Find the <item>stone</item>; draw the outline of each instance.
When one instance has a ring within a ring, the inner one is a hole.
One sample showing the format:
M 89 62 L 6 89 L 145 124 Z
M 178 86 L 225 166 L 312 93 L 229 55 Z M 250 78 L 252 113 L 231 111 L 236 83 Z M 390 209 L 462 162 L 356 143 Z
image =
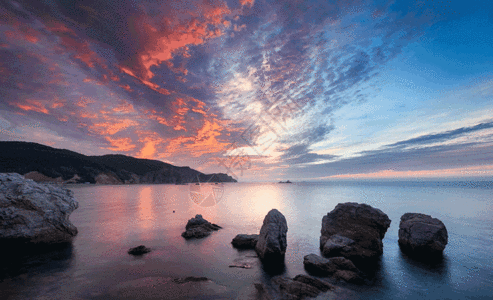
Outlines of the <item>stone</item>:
M 22 245 L 29 244 L 55 244 L 69 242 L 76 236 L 78 232 L 76 227 L 69 221 L 69 216 L 74 210 L 78 208 L 78 202 L 74 200 L 73 192 L 67 189 L 54 185 L 37 183 L 29 179 L 25 179 L 22 175 L 15 173 L 0 173 L 0 240 L 3 247 L 16 244 Z
M 287 233 L 288 229 L 286 220 L 283 214 L 273 208 L 265 217 L 260 232 L 258 240 L 256 244 L 255 249 L 259 257 L 263 262 L 275 265 L 283 264 L 285 252 L 287 247 Z
M 135 255 L 143 255 L 143 254 L 151 252 L 151 249 L 144 246 L 145 245 L 141 245 L 136 247 L 135 247 L 128 250 L 128 254 Z
M 361 262 L 370 259 L 374 259 L 380 256 L 383 252 L 383 245 L 382 241 L 391 222 L 387 215 L 380 210 L 365 204 L 351 203 L 340 203 L 322 219 L 322 224 L 320 242 L 320 247 L 323 255 L 328 257 L 337 256 L 343 256 L 355 262 Z
M 343 279 L 349 282 L 354 283 L 360 283 L 362 280 L 361 275 L 360 277 L 361 272 L 349 259 L 342 257 L 333 257 L 329 259 L 319 256 L 315 254 L 310 254 L 305 256 L 303 261 L 305 269 L 310 273 L 315 275 L 324 276 L 330 276 L 336 279 Z
M 398 234 L 399 238 L 398 242 L 402 251 L 411 255 L 427 257 L 428 256 L 434 256 L 442 254 L 448 242 L 448 232 L 443 222 L 428 215 L 417 213 L 406 213 L 401 217 Z
M 319 295 L 322 291 L 314 286 L 300 281 L 296 281 L 292 279 L 286 277 L 280 276 L 276 276 L 272 278 L 272 283 L 278 286 L 281 295 L 281 299 L 302 299 L 305 297 L 315 297 Z
M 193 218 L 188 220 L 186 227 L 186 231 L 182 233 L 182 237 L 187 239 L 194 238 L 203 238 L 210 235 L 212 231 L 216 231 L 223 228 L 219 226 L 211 223 L 203 218 L 202 215 L 197 215 Z
M 238 234 L 233 239 L 231 243 L 232 243 L 233 247 L 241 249 L 255 249 L 255 247 L 258 241 L 259 235 L 257 234 L 249 234 L 251 235 L 245 234 Z
M 320 290 L 320 291 L 325 292 L 329 290 L 333 290 L 335 287 L 332 285 L 319 279 L 315 278 L 314 277 L 302 274 L 299 274 L 292 279 L 296 281 L 302 282 L 311 286 L 315 287 Z

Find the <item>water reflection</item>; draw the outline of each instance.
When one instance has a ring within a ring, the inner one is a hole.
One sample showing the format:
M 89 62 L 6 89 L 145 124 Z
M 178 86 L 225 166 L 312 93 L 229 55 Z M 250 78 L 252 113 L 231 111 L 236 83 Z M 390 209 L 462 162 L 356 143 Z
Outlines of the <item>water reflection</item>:
M 152 188 L 149 186 L 145 186 L 140 189 L 139 193 L 138 202 L 138 224 L 142 231 L 142 239 L 150 239 L 152 238 L 151 234 L 153 230 L 148 230 L 153 226 L 154 220 L 154 211 L 152 195 Z
M 62 243 L 62 244 L 38 246 L 28 245 L 30 246 L 23 245 L 19 247 L 8 247 L 8 249 L 3 248 L 0 254 L 2 257 L 2 262 L 0 270 L 0 281 L 9 277 L 14 277 L 25 273 L 34 271 L 39 274 L 43 273 L 47 273 L 55 271 L 63 271 L 71 267 L 74 256 L 73 246 L 72 243 Z

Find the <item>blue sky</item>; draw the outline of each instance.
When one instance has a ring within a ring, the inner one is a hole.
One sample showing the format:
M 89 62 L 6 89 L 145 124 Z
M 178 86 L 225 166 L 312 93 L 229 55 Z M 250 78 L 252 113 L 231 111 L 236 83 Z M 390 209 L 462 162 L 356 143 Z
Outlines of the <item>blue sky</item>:
M 345 178 L 492 177 L 493 170 L 493 5 L 485 1 L 280 1 L 259 0 L 169 1 L 165 2 L 120 0 L 116 1 L 6 1 L 0 5 L 0 140 L 31 141 L 92 155 L 119 153 L 189 166 L 205 172 L 227 172 L 242 181 L 301 180 L 327 180 Z

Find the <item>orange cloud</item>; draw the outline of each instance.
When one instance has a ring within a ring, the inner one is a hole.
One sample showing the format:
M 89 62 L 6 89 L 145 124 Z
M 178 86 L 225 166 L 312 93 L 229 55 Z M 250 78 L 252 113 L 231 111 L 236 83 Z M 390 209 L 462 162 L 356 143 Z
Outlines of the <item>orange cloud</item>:
M 135 110 L 132 104 L 127 102 L 128 101 L 122 101 L 122 103 L 118 106 L 114 108 L 113 107 L 113 112 L 120 113 L 130 113 L 135 112 Z
M 111 147 L 107 147 L 106 149 L 114 151 L 120 151 L 127 152 L 132 150 L 137 146 L 133 144 L 130 138 L 112 138 L 108 136 L 104 138 L 110 143 Z
M 243 6 L 249 5 L 248 6 L 252 7 L 254 3 L 254 0 L 240 0 L 240 4 Z
M 129 69 L 124 67 L 120 67 L 120 70 L 129 75 L 140 81 L 142 83 L 151 89 L 155 91 L 164 95 L 169 95 L 172 93 L 168 90 L 163 88 L 158 87 L 160 86 L 149 81 L 138 77 Z
M 155 76 L 151 68 L 164 63 L 175 72 L 180 72 L 186 75 L 188 70 L 181 68 L 174 68 L 170 61 L 174 55 L 181 55 L 184 57 L 190 57 L 189 52 L 189 45 L 199 45 L 204 43 L 210 39 L 223 35 L 222 31 L 219 27 L 225 26 L 225 17 L 232 13 L 225 3 L 214 5 L 207 1 L 198 1 L 195 5 L 195 10 L 181 11 L 169 10 L 169 16 L 164 18 L 157 23 L 146 16 L 136 19 L 133 25 L 135 32 L 143 42 L 140 48 L 143 49 L 135 57 L 122 64 L 121 70 L 132 69 L 132 71 L 126 73 L 141 80 L 145 84 L 154 89 L 158 89 L 150 84 L 149 80 Z M 190 18 L 177 18 L 176 16 L 185 14 Z
M 60 37 L 60 41 L 63 46 L 69 51 L 73 53 L 73 57 L 80 60 L 89 67 L 92 68 L 97 64 L 105 68 L 106 68 L 103 60 L 96 52 L 91 49 L 90 44 L 86 41 L 81 41 L 73 30 L 69 28 L 62 23 L 58 22 L 47 22 L 46 25 L 47 29 L 54 34 Z
M 167 156 L 164 151 L 159 151 L 159 149 L 164 149 L 163 146 L 169 139 L 164 139 L 159 136 L 154 132 L 146 131 L 136 131 L 139 137 L 139 142 L 143 143 L 143 147 L 140 150 L 135 156 L 139 158 L 154 159 L 162 158 Z
M 129 85 L 128 84 L 126 85 L 119 85 L 120 87 L 128 91 L 129 92 L 133 92 L 133 91 Z
M 16 106 L 25 111 L 33 111 L 46 114 L 50 114 L 49 113 L 48 109 L 46 109 L 44 104 L 39 101 L 32 100 L 26 99 L 28 100 L 24 100 L 28 103 L 26 104 L 14 103 L 10 103 L 10 105 L 12 105 Z
M 63 102 L 54 102 L 51 104 L 51 108 L 57 108 L 64 107 L 65 105 L 65 103 Z
M 96 101 L 86 98 L 87 97 L 82 97 L 74 104 L 76 105 L 80 107 L 86 108 L 84 107 L 86 107 L 90 104 L 96 103 L 94 102 Z
M 127 128 L 139 125 L 139 123 L 133 120 L 129 119 L 116 119 L 105 122 L 103 122 L 95 123 L 89 126 L 89 129 L 96 133 L 100 134 L 101 135 L 113 135 L 120 131 L 127 129 Z

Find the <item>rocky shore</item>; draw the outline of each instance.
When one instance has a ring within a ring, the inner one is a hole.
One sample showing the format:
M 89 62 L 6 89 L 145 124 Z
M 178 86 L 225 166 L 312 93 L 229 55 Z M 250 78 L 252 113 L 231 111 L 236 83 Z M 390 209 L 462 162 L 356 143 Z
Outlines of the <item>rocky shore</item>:
M 257 299 L 329 299 L 337 295 L 351 295 L 351 285 L 369 285 L 368 274 L 368 266 L 372 266 L 384 252 L 382 241 L 392 222 L 384 212 L 367 204 L 351 203 L 340 203 L 322 218 L 319 241 L 320 253 L 302 253 L 300 259 L 306 272 L 291 278 L 284 276 L 284 262 L 288 244 L 288 219 L 277 209 L 270 210 L 266 215 L 258 233 L 238 233 L 231 241 L 232 246 L 242 251 L 253 252 L 248 261 L 234 261 L 229 267 L 250 269 L 254 266 L 260 266 L 270 279 L 261 283 L 257 282 L 239 294 L 238 300 Z M 69 216 L 78 206 L 71 191 L 57 186 L 41 184 L 14 173 L 0 174 L 0 242 L 4 248 L 25 247 L 33 245 L 54 245 L 71 242 L 78 232 L 74 225 L 70 223 Z M 445 225 L 439 220 L 428 215 L 420 213 L 407 213 L 401 216 L 398 233 L 400 250 L 412 259 L 427 260 L 436 260 L 441 256 L 448 242 L 448 234 Z M 121 284 L 106 294 L 100 295 L 102 300 L 107 295 L 117 296 L 128 295 L 136 295 L 142 292 L 142 286 L 150 287 L 149 292 L 160 291 L 165 294 L 171 292 L 179 299 L 198 297 L 207 289 L 210 297 L 222 297 L 226 299 L 236 293 L 203 277 L 172 278 L 168 277 L 148 277 Z M 200 214 L 188 220 L 181 237 L 188 239 L 202 239 L 223 228 L 206 220 Z M 152 249 L 143 245 L 128 249 L 128 254 L 139 260 L 144 255 L 153 255 Z
M 70 190 L 57 186 L 36 183 L 32 180 L 26 179 L 21 175 L 14 173 L 0 173 L 0 240 L 3 248 L 8 247 L 27 245 L 44 245 L 70 242 L 78 233 L 77 229 L 69 220 L 69 216 L 74 210 L 78 208 L 78 202 L 74 199 L 73 194 Z

